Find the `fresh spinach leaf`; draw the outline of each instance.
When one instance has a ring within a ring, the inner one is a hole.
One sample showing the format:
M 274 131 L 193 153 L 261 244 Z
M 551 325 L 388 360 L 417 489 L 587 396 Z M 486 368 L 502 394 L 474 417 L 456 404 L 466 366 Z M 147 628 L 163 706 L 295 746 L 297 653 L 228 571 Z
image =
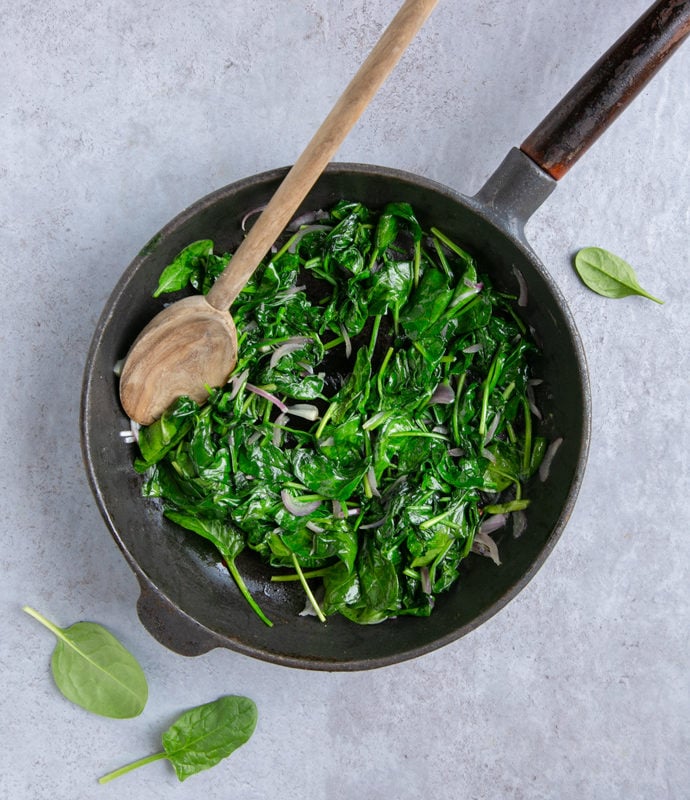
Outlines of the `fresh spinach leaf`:
M 596 247 L 588 247 L 579 250 L 575 257 L 575 267 L 579 275 L 585 284 L 596 293 L 609 298 L 621 298 L 632 295 L 642 296 L 662 305 L 663 301 L 650 294 L 640 286 L 635 273 L 631 265 L 618 256 L 602 248 Z
M 137 768 L 161 759 L 169 759 L 179 780 L 183 781 L 192 775 L 215 766 L 249 740 L 254 732 L 257 721 L 257 711 L 255 703 L 247 697 L 226 695 L 214 701 L 191 709 L 183 714 L 162 736 L 163 750 L 120 768 L 101 777 L 99 783 L 104 784 Z
M 112 718 L 129 718 L 139 715 L 145 707 L 148 696 L 148 687 L 144 673 L 134 657 L 107 629 L 94 622 L 78 622 L 66 628 L 60 628 L 31 607 L 24 605 L 23 610 L 49 629 L 57 638 L 57 644 L 52 655 L 51 666 L 55 683 L 64 696 L 78 705 L 93 713 Z

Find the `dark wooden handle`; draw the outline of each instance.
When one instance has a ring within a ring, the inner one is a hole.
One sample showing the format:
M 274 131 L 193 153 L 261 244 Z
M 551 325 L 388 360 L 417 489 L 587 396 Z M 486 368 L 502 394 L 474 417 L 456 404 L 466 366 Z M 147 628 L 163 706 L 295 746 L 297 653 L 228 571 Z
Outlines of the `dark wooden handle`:
M 659 0 L 634 23 L 554 108 L 525 140 L 519 148 L 556 180 L 560 179 L 638 94 L 690 32 L 690 0 Z

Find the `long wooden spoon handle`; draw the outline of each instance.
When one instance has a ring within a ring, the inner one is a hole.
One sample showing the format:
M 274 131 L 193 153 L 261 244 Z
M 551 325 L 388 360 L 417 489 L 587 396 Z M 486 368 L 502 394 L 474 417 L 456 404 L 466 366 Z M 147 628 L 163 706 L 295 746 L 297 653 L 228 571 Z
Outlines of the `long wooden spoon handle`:
M 205 299 L 216 309 L 227 310 L 292 217 L 300 204 L 337 151 L 348 133 L 364 111 L 436 5 L 439 0 L 406 0 L 294 165 L 290 170 L 234 255 L 229 266 L 216 282 Z

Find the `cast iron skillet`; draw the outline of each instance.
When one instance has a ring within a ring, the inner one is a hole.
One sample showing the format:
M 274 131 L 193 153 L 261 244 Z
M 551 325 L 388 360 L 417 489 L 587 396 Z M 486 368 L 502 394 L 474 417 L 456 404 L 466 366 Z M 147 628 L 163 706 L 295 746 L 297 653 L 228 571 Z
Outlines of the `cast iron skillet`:
M 600 60 L 517 149 L 513 149 L 475 197 L 465 197 L 444 186 L 402 171 L 356 164 L 331 164 L 303 205 L 303 210 L 328 207 L 341 198 L 358 199 L 373 207 L 401 199 L 412 204 L 426 229 L 433 223 L 473 251 L 498 287 L 517 293 L 516 268 L 529 285 L 529 300 L 523 314 L 544 349 L 539 369 L 546 384 L 539 401 L 544 415 L 543 433 L 564 438 L 546 482 L 534 481 L 527 531 L 517 540 L 507 533 L 500 543 L 502 566 L 480 557 L 470 558 L 453 590 L 440 598 L 430 619 L 404 617 L 373 626 L 359 626 L 339 617 L 323 625 L 298 613 L 305 606 L 301 587 L 270 583 L 267 570 L 249 554 L 237 561 L 249 587 L 275 625 L 271 630 L 260 622 L 240 596 L 212 546 L 165 520 L 156 504 L 140 497 L 140 479 L 132 470 L 132 450 L 118 436 L 130 424 L 120 406 L 113 366 L 125 355 L 133 339 L 162 306 L 151 295 L 161 270 L 190 241 L 210 237 L 222 251 L 235 249 L 241 238 L 240 221 L 247 211 L 266 203 L 286 172 L 285 168 L 261 174 L 225 187 L 198 201 L 165 226 L 144 248 L 117 283 L 98 324 L 86 363 L 81 410 L 82 449 L 87 473 L 101 513 L 141 586 L 137 612 L 144 626 L 166 647 L 185 655 L 197 655 L 219 646 L 282 665 L 320 670 L 354 670 L 378 667 L 422 655 L 461 637 L 495 614 L 527 584 L 552 550 L 569 517 L 583 476 L 590 434 L 590 401 L 585 356 L 577 330 L 560 292 L 523 236 L 525 222 L 554 189 L 557 181 L 635 95 L 690 31 L 690 0 L 660 0 Z

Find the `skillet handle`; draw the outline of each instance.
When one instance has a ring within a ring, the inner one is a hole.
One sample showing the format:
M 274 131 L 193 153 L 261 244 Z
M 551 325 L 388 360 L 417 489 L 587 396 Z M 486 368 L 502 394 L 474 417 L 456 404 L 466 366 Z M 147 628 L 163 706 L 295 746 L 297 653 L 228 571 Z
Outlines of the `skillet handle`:
M 620 38 L 553 109 L 524 141 L 520 149 L 554 179 L 559 180 L 639 93 L 690 32 L 690 0 L 657 0 Z
M 140 574 L 139 578 L 141 593 L 137 603 L 137 612 L 141 623 L 156 640 L 167 648 L 181 655 L 188 656 L 198 656 L 222 645 L 211 632 L 176 608 L 166 597 L 150 584 Z

